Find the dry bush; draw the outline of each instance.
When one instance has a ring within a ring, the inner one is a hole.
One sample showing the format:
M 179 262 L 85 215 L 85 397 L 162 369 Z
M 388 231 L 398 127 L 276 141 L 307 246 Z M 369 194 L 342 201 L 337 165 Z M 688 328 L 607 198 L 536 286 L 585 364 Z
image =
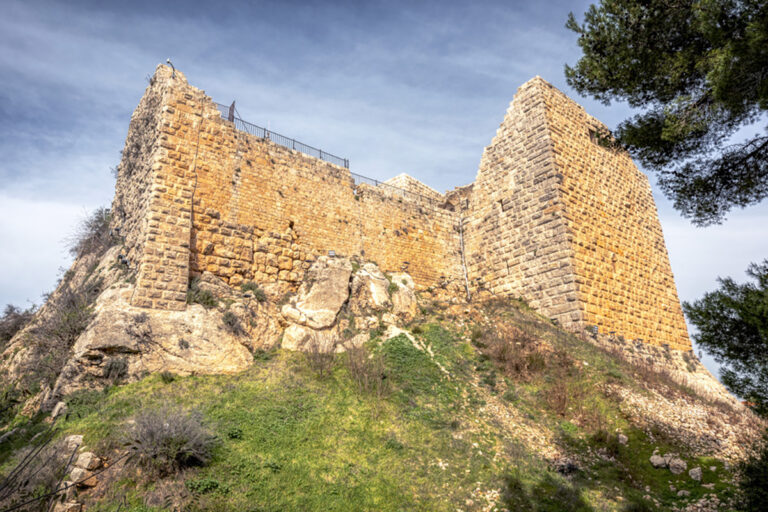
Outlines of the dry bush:
M 5 343 L 11 340 L 16 333 L 29 323 L 33 316 L 36 310 L 35 305 L 25 310 L 23 310 L 16 306 L 9 304 L 5 308 L 3 314 L 0 318 L 0 348 Z
M 67 360 L 71 350 L 80 334 L 87 328 L 94 314 L 93 303 L 101 291 L 102 283 L 99 278 L 87 282 L 79 287 L 74 287 L 70 284 L 63 284 L 55 293 L 48 296 L 46 305 L 31 334 L 28 345 L 30 357 L 26 357 L 21 369 L 23 377 L 22 386 L 34 391 L 41 381 L 52 387 Z
M 381 354 L 377 353 L 372 354 L 364 347 L 352 347 L 347 352 L 346 365 L 350 375 L 360 391 L 374 395 L 377 398 L 384 398 L 390 391 L 390 384 L 387 378 L 385 363 Z
M 36 498 L 42 498 L 22 508 L 27 511 L 47 511 L 51 501 L 50 497 L 43 498 L 58 489 L 68 469 L 74 454 L 73 450 L 67 448 L 63 440 L 50 443 L 44 441 L 42 445 L 26 447 L 19 455 L 17 464 L 0 479 L 0 509 L 4 510 Z
M 241 336 L 247 333 L 246 331 L 237 315 L 230 311 L 226 311 L 222 317 L 222 321 L 227 330 L 231 333 L 236 336 Z
M 82 221 L 68 242 L 70 253 L 76 257 L 81 257 L 87 254 L 94 254 L 98 256 L 102 255 L 106 250 L 117 241 L 112 235 L 109 227 L 111 218 L 110 209 L 101 207 L 95 210 L 92 214 Z
M 518 380 L 528 380 L 534 375 L 543 371 L 547 366 L 547 356 L 542 350 L 536 338 L 530 333 L 515 326 L 502 324 L 484 328 L 481 333 L 479 329 L 473 330 L 472 337 L 476 346 L 502 369 L 507 376 Z
M 330 373 L 335 359 L 335 354 L 332 348 L 328 351 L 322 350 L 318 342 L 312 342 L 308 348 L 306 355 L 310 368 L 321 377 L 323 377 Z
M 127 444 L 135 461 L 154 476 L 163 477 L 188 467 L 206 465 L 210 460 L 217 440 L 203 424 L 202 417 L 198 412 L 172 408 L 162 408 L 158 409 L 147 409 L 137 416 L 127 435 Z
M 580 415 L 583 411 L 584 400 L 588 393 L 585 387 L 585 383 L 577 378 L 568 375 L 559 371 L 555 373 L 552 383 L 546 390 L 545 400 L 549 408 L 556 414 L 562 417 Z

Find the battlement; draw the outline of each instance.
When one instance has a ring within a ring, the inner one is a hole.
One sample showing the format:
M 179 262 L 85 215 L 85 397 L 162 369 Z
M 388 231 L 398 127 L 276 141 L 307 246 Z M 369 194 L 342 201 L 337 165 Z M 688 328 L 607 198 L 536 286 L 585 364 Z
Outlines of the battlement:
M 384 272 L 409 272 L 419 288 L 442 287 L 526 298 L 534 308 L 572 330 L 595 324 L 600 331 L 688 350 L 690 346 L 649 184 L 626 153 L 609 150 L 596 144 L 589 133 L 601 125 L 574 102 L 538 76 L 520 87 L 493 141 L 484 151 L 475 183 L 442 194 L 404 173 L 382 183 L 353 174 L 346 168 L 277 143 L 263 134 L 239 129 L 204 92 L 188 84 L 183 74 L 160 65 L 132 118 L 121 163 L 113 206 L 116 226 L 125 239 L 126 256 L 139 267 L 133 305 L 166 309 L 183 309 L 189 277 L 207 270 L 236 286 L 247 280 L 294 288 L 316 257 L 330 253 L 376 262 Z

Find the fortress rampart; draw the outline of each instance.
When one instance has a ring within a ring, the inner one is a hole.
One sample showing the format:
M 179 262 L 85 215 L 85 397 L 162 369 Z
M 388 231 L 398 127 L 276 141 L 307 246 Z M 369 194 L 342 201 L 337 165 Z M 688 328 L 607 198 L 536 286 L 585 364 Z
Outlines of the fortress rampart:
M 189 277 L 207 270 L 236 287 L 245 280 L 295 284 L 318 256 L 329 252 L 376 262 L 386 272 L 408 271 L 419 289 L 446 284 L 525 298 L 537 310 L 574 330 L 595 324 L 602 331 L 680 349 L 691 349 L 648 181 L 625 153 L 613 152 L 594 143 L 589 134 L 601 125 L 570 99 L 538 77 L 521 86 L 495 138 L 483 154 L 475 183 L 443 195 L 405 174 L 388 181 L 388 186 L 357 185 L 349 170 L 238 130 L 222 116 L 213 100 L 187 82 L 183 74 L 160 65 L 133 116 L 120 165 L 113 209 L 115 226 L 125 241 L 125 255 L 138 269 L 133 305 L 174 310 L 184 309 Z

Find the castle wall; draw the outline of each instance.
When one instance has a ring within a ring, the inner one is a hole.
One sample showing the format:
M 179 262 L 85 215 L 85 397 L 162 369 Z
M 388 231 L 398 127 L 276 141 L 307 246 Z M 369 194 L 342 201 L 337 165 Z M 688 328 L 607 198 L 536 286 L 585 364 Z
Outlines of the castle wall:
M 140 180 L 122 170 L 135 165 L 136 155 L 124 154 L 116 203 L 134 205 L 126 210 L 122 225 L 131 226 L 132 246 L 143 246 L 143 251 L 131 252 L 139 267 L 134 305 L 167 309 L 183 309 L 189 274 L 209 271 L 235 286 L 245 281 L 296 283 L 317 256 L 333 251 L 340 256 L 358 256 L 377 263 L 385 272 L 409 271 L 418 287 L 428 287 L 461 275 L 456 213 L 415 197 L 395 193 L 385 187 L 356 186 L 348 170 L 235 129 L 234 124 L 222 119 L 215 104 L 201 91 L 189 85 L 178 70 L 172 79 L 169 68 L 160 67 L 138 110 L 155 119 L 158 128 L 155 146 L 143 150 L 146 176 Z M 142 128 L 137 124 L 130 133 Z
M 564 206 L 564 215 L 573 250 L 573 264 L 578 286 L 578 297 L 585 324 L 597 326 L 602 333 L 614 332 L 628 339 L 640 339 L 655 344 L 667 344 L 676 349 L 690 349 L 690 344 L 671 269 L 660 223 L 648 179 L 634 164 L 627 152 L 608 149 L 598 144 L 593 134 L 605 127 L 562 93 L 549 84 L 543 83 L 542 94 L 547 105 L 546 111 L 556 168 L 563 176 L 561 195 Z
M 494 293 L 524 297 L 533 308 L 573 329 L 596 326 L 600 331 L 655 344 L 666 344 L 675 349 L 691 349 L 649 181 L 625 152 L 606 149 L 595 142 L 593 133 L 603 125 L 584 112 L 583 108 L 539 77 L 521 86 L 491 144 L 486 148 L 470 198 L 465 231 L 470 280 L 475 290 L 484 288 Z
M 557 320 L 565 327 L 578 327 L 582 319 L 577 297 L 573 263 L 573 252 L 562 213 L 564 205 L 559 192 L 563 177 L 554 162 L 550 128 L 547 121 L 546 106 L 540 91 L 541 84 L 533 80 L 520 88 L 494 138 L 483 154 L 475 183 L 472 189 L 464 226 L 467 266 L 472 290 L 485 289 L 495 294 L 522 297 L 535 309 Z
M 475 183 L 442 195 L 404 174 L 380 186 L 357 184 L 348 170 L 243 132 L 221 117 L 217 107 L 204 92 L 189 85 L 183 75 L 161 65 L 134 115 L 118 173 L 114 223 L 124 238 L 127 257 L 139 270 L 132 304 L 163 309 L 184 309 L 189 275 L 209 271 L 236 287 L 245 280 L 297 284 L 316 257 L 329 252 L 376 262 L 386 272 L 408 271 L 421 289 L 451 281 L 463 285 L 464 260 L 471 291 L 485 290 L 497 295 L 523 297 L 535 309 L 573 330 L 596 324 L 601 331 L 687 350 L 690 346 L 649 184 L 627 155 L 598 146 L 589 134 L 601 125 L 570 99 L 538 77 L 521 86 L 491 144 L 484 151 Z

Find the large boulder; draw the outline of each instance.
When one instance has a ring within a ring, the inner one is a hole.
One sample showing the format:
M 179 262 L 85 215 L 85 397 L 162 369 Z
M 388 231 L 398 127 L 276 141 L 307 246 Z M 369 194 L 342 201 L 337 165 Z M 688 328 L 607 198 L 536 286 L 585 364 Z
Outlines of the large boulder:
M 198 304 L 191 304 L 183 311 L 168 311 L 137 308 L 129 305 L 131 288 L 111 288 L 102 293 L 96 301 L 94 319 L 73 346 L 73 354 L 58 377 L 51 399 L 55 399 L 81 388 L 97 387 L 110 381 L 132 381 L 149 372 L 169 371 L 183 375 L 200 374 L 234 373 L 246 369 L 252 362 L 252 351 L 258 348 L 268 348 L 277 344 L 281 331 L 277 309 L 272 305 L 252 300 L 230 305 L 228 311 L 236 316 L 240 329 L 236 331 L 224 322 L 224 307 L 208 309 Z
M 372 312 L 384 311 L 390 309 L 392 305 L 388 289 L 390 284 L 386 277 L 374 263 L 366 263 L 355 273 L 352 279 L 350 299 L 350 312 L 356 316 L 360 316 Z
M 337 314 L 349 297 L 349 283 L 352 270 L 351 264 L 348 259 L 338 258 L 321 257 L 311 266 L 306 279 L 299 291 L 299 295 L 294 307 L 299 312 L 299 318 L 303 318 L 306 326 L 315 329 L 323 329 L 331 327 L 335 323 Z
M 301 350 L 308 351 L 315 347 L 321 352 L 330 352 L 334 351 L 339 338 L 337 330 L 333 328 L 321 329 L 317 330 L 303 325 L 295 324 L 291 324 L 284 330 L 281 347 L 290 350 Z
M 411 276 L 406 273 L 396 273 L 391 275 L 392 283 L 398 287 L 392 294 L 393 313 L 399 317 L 405 323 L 409 322 L 418 315 L 419 311 L 418 302 L 414 290 L 415 285 Z

